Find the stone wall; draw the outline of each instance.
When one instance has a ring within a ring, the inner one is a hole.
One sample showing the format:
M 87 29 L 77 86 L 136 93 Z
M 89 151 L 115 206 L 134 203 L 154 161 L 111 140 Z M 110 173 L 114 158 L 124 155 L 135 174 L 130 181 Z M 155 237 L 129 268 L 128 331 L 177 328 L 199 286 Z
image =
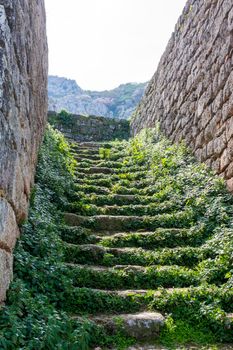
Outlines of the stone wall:
M 44 0 L 0 0 L 0 146 L 0 266 L 0 301 L 4 300 L 6 290 L 12 277 L 12 251 L 19 233 L 18 224 L 26 218 L 27 214 L 30 191 L 33 181 L 38 149 L 41 141 L 46 121 L 47 107 L 47 47 Z
M 157 70 L 150 83 L 131 125 L 133 134 L 135 134 L 145 127 L 152 127 L 159 121 L 161 129 L 171 140 L 176 142 L 183 139 L 200 161 L 204 161 L 218 173 L 225 177 L 229 188 L 233 191 L 233 4 L 232 0 L 189 0 L 177 24 L 174 32 L 162 57 Z
M 130 134 L 130 128 L 129 121 L 120 119 L 116 119 L 94 116 L 86 116 L 71 114 L 64 112 L 59 113 L 53 112 L 49 112 L 48 119 L 50 124 L 51 124 L 63 133 L 66 137 L 78 142 L 93 141 L 108 141 L 118 139 L 128 139 Z

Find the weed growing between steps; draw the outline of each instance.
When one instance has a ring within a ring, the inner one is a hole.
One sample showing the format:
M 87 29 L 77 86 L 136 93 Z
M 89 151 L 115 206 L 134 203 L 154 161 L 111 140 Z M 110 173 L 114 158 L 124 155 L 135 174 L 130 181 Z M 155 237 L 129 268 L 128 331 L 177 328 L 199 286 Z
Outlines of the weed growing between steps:
M 155 131 L 147 132 L 127 142 L 112 142 L 111 148 L 103 147 L 99 154 L 104 167 L 107 163 L 112 168 L 115 163 L 117 173 L 81 175 L 82 180 L 75 186 L 73 175 L 78 168 L 64 139 L 60 134 L 48 128 L 40 154 L 35 188 L 32 195 L 29 219 L 22 227 L 22 235 L 15 251 L 15 277 L 10 289 L 6 306 L 0 311 L 0 348 L 10 350 L 24 349 L 31 350 L 39 349 L 82 350 L 91 349 L 94 345 L 102 347 L 112 345 L 119 349 L 123 349 L 134 341 L 125 337 L 123 330 L 114 335 L 109 334 L 92 322 L 83 320 L 80 316 L 102 313 L 134 313 L 146 308 L 159 311 L 168 317 L 160 337 L 160 342 L 169 346 L 194 342 L 198 344 L 233 341 L 231 325 L 225 314 L 232 312 L 233 299 L 232 286 L 232 232 L 232 196 L 227 193 L 221 180 L 215 177 L 202 165 L 198 164 L 183 146 L 172 145 Z M 99 221 L 91 216 L 85 227 L 67 227 L 62 220 L 63 212 L 68 210 L 80 215 L 134 215 L 137 219 L 126 222 L 123 234 L 105 235 L 98 230 Z M 147 293 L 122 296 L 114 292 L 115 289 L 149 288 Z M 122 263 L 123 267 L 101 270 L 72 265 L 72 263 L 97 264 L 110 267 Z M 89 243 L 101 245 L 102 250 L 98 255 L 75 245 Z M 134 251 L 118 255 L 107 248 L 133 247 Z M 131 264 L 146 265 L 142 269 L 130 268 Z M 167 292 L 166 287 L 186 288 Z M 149 290 L 158 288 L 161 294 L 155 294 Z M 142 229 L 150 229 L 150 234 L 143 234 Z
M 66 261 L 82 264 L 110 266 L 126 265 L 112 270 L 100 270 L 73 268 L 74 284 L 96 288 L 107 289 L 175 287 L 196 286 L 196 292 L 166 294 L 153 298 L 144 295 L 143 299 L 154 310 L 170 315 L 161 336 L 161 341 L 168 344 L 177 342 L 182 343 L 192 342 L 203 343 L 218 341 L 233 342 L 232 325 L 226 316 L 233 311 L 232 286 L 233 226 L 232 216 L 233 198 L 226 190 L 222 179 L 218 178 L 202 164 L 197 163 L 194 158 L 183 145 L 173 145 L 156 131 L 146 131 L 129 142 L 122 142 L 120 151 L 116 142 L 107 153 L 106 161 L 100 165 L 115 168 L 115 174 L 94 174 L 83 177 L 77 173 L 77 178 L 81 180 L 76 188 L 78 200 L 71 203 L 69 211 L 91 217 L 83 223 L 88 231 L 101 235 L 97 238 L 93 235 L 78 244 L 93 243 L 106 248 L 105 252 L 99 250 L 95 252 L 85 247 L 67 246 Z M 92 215 L 136 216 L 126 222 L 109 234 L 105 234 L 99 218 Z M 108 249 L 132 247 L 141 249 L 118 253 Z M 145 270 L 130 269 L 130 265 L 148 266 Z M 149 234 L 139 232 L 149 230 Z M 66 242 L 75 243 L 71 239 Z M 118 231 L 122 234 L 113 233 Z

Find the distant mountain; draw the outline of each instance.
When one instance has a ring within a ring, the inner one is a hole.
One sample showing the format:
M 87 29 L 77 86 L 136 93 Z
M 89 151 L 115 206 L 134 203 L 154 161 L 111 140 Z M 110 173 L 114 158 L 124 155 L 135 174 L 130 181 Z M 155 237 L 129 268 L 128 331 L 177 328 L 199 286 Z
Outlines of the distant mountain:
M 66 110 L 71 113 L 86 115 L 96 115 L 120 119 L 128 119 L 133 112 L 143 96 L 147 83 L 133 83 L 123 84 L 113 90 L 109 90 L 99 92 L 95 91 L 86 91 L 81 89 L 77 84 L 75 80 L 72 80 L 55 76 L 49 76 L 48 86 L 49 106 L 49 110 L 59 112 L 62 110 Z

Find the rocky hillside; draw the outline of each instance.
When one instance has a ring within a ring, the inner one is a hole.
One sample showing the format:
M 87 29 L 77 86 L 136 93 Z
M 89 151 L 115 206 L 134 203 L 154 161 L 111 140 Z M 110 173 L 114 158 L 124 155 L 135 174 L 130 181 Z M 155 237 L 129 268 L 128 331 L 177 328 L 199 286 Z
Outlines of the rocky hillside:
M 140 101 L 144 93 L 147 83 L 133 83 L 123 84 L 113 90 L 97 92 L 98 91 L 86 91 L 81 89 L 77 84 L 75 80 L 71 80 L 55 76 L 49 76 L 48 90 L 49 98 L 49 110 L 59 112 L 64 109 L 73 114 L 90 115 L 96 115 L 120 119 L 128 119 L 133 112 Z

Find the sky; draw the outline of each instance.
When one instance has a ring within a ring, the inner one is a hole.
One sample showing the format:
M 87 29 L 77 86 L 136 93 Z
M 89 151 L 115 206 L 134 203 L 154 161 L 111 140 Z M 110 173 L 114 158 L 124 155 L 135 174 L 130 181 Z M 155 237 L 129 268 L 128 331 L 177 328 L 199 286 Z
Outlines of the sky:
M 56 75 L 76 80 L 79 86 L 84 89 L 99 90 L 111 89 L 128 82 L 146 82 L 152 77 L 174 29 L 176 23 L 187 0 L 55 0 L 45 0 L 47 16 L 47 28 L 49 47 L 49 74 Z

